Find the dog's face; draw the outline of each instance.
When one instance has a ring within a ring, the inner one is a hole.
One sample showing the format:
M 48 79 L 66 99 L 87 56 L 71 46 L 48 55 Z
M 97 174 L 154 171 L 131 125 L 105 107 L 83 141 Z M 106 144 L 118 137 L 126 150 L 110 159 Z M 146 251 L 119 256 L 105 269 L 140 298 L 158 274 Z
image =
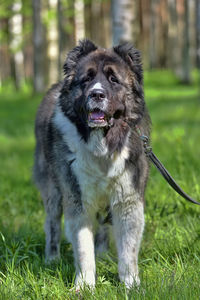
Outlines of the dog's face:
M 69 53 L 65 64 L 64 69 L 66 75 L 61 92 L 60 101 L 61 108 L 67 117 L 76 125 L 79 132 L 86 142 L 92 130 L 99 128 L 103 130 L 111 153 L 116 150 L 120 151 L 127 136 L 131 124 L 135 124 L 139 122 L 143 115 L 144 109 L 144 105 L 142 83 L 142 71 L 139 53 L 131 46 L 127 44 L 106 50 L 97 48 L 94 44 L 87 40 L 81 43 Z
M 85 113 L 86 121 L 91 128 L 98 127 L 108 127 L 112 125 L 113 119 L 118 119 L 125 116 L 125 111 L 126 107 L 125 102 L 126 86 L 128 86 L 128 82 L 126 66 L 118 62 L 116 57 L 114 57 L 103 51 L 96 51 L 88 55 L 82 62 L 76 76 L 76 80 L 81 91 L 80 103 L 82 108 Z

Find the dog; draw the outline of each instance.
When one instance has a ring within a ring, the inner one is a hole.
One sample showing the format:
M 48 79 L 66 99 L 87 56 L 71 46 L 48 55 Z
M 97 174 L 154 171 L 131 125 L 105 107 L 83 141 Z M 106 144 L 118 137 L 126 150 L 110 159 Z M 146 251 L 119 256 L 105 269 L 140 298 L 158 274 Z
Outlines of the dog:
M 148 176 L 149 164 L 140 138 L 137 133 L 136 126 L 138 126 L 143 134 L 149 136 L 151 124 L 149 115 L 144 101 L 143 88 L 143 78 L 140 52 L 129 43 L 125 43 L 109 49 L 98 48 L 91 40 L 84 39 L 69 53 L 64 64 L 64 77 L 63 81 L 52 86 L 44 98 L 37 112 L 35 129 L 36 139 L 36 144 L 34 170 L 34 179 L 43 199 L 46 212 L 45 230 L 46 236 L 45 258 L 48 262 L 60 258 L 61 215 L 64 214 L 66 236 L 72 245 L 73 249 L 76 273 L 75 286 L 80 289 L 84 284 L 94 287 L 96 274 L 95 255 L 104 252 L 108 245 L 108 225 L 105 221 L 108 212 L 112 219 L 112 228 L 118 256 L 118 271 L 120 280 L 129 288 L 140 283 L 138 271 L 138 255 L 144 227 L 144 194 Z

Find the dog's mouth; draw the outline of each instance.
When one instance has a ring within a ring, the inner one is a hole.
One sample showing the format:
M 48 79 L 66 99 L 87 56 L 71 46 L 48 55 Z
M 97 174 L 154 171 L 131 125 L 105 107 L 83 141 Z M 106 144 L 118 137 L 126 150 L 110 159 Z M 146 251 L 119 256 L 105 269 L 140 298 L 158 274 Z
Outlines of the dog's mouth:
M 88 117 L 88 126 L 91 127 L 105 127 L 109 125 L 109 123 L 110 119 L 106 113 L 99 109 L 94 109 L 94 110 L 89 112 Z
M 114 123 L 114 120 L 120 119 L 124 114 L 123 110 L 121 109 L 116 110 L 114 114 L 112 115 L 110 115 L 101 110 L 97 108 L 96 108 L 88 113 L 88 126 L 91 127 L 112 127 Z

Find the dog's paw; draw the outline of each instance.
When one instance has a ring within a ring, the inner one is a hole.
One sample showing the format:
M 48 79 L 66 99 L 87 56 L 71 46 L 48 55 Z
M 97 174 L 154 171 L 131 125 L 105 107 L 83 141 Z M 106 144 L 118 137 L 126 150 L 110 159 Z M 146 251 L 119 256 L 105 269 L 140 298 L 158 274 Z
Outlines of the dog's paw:
M 47 256 L 45 256 L 45 264 L 49 264 L 47 265 L 51 264 L 55 264 L 59 263 L 60 259 L 60 255 L 50 255 L 52 256 L 49 255 Z
M 130 275 L 131 274 L 127 275 L 122 278 L 120 278 L 122 282 L 124 282 L 125 285 L 127 289 L 130 289 L 134 287 L 139 287 L 140 283 L 140 281 L 139 276 L 138 276 L 134 274 Z
M 85 287 L 89 287 L 90 289 L 94 289 L 95 287 L 95 276 L 94 272 L 87 272 L 83 274 L 81 273 L 77 274 L 75 281 L 76 292 L 78 292 Z

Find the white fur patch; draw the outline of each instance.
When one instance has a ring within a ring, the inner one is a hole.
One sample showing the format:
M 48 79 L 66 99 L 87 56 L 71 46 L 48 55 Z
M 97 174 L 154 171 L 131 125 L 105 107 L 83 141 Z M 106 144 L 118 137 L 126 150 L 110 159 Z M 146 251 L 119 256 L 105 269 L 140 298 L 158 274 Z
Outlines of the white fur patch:
M 59 106 L 57 106 L 55 115 L 53 120 L 56 127 L 61 133 L 63 137 L 64 140 L 72 153 L 79 153 L 80 156 L 84 155 L 89 156 L 92 154 L 95 156 L 104 156 L 108 153 L 108 149 L 105 142 L 105 138 L 103 136 L 102 130 L 100 129 L 94 130 L 91 134 L 89 139 L 87 143 L 84 142 L 82 138 L 78 132 L 76 127 L 64 114 Z
M 100 82 L 98 82 L 90 89 L 92 90 L 96 89 L 103 90 L 103 88 Z
M 53 121 L 56 126 L 56 128 L 60 131 L 62 135 L 64 140 L 69 148 L 71 152 L 77 152 L 81 144 L 83 143 L 79 134 L 75 126 L 64 114 L 59 106 L 57 106 Z
M 128 160 L 129 154 L 129 150 L 127 146 L 126 146 L 122 149 L 121 153 L 117 154 L 118 155 L 114 154 L 112 156 L 112 163 L 111 168 L 110 168 L 108 173 L 108 177 L 112 178 L 113 177 L 121 175 L 124 171 L 125 167 L 125 162 L 127 158 Z
M 74 250 L 74 256 L 76 260 L 76 281 L 75 279 L 76 288 L 80 288 L 83 287 L 84 283 L 88 284 L 90 287 L 94 287 L 95 283 L 95 274 L 96 270 L 95 265 L 94 241 L 93 233 L 90 225 L 86 227 L 84 218 L 78 217 L 77 220 L 75 216 L 70 220 L 70 218 L 65 218 L 66 232 L 67 236 L 73 246 Z

